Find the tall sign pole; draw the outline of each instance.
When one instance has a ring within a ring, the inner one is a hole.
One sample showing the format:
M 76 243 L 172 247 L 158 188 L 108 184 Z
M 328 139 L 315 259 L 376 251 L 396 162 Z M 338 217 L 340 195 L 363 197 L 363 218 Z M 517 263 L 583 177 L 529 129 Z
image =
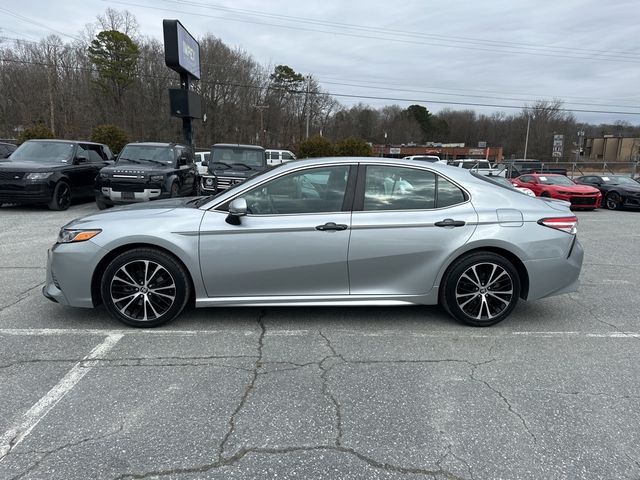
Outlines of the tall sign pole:
M 191 90 L 191 80 L 200 80 L 200 48 L 198 43 L 178 20 L 170 20 L 164 19 L 163 24 L 165 55 L 165 62 L 168 67 L 180 74 L 180 88 L 169 88 L 171 115 L 182 118 L 183 126 L 183 135 L 185 143 L 193 147 L 192 118 L 202 118 L 202 107 L 201 96 Z

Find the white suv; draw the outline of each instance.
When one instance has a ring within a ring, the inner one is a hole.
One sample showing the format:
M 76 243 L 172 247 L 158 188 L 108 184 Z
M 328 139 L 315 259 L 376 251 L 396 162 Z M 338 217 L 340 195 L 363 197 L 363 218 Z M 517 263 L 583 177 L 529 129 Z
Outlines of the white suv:
M 402 159 L 408 160 L 412 160 L 423 161 L 431 163 L 437 163 L 446 164 L 446 161 L 441 160 L 439 156 L 431 155 L 414 155 L 410 156 L 406 156 Z
M 296 156 L 291 151 L 287 150 L 267 149 L 266 152 L 267 165 L 276 165 L 290 161 L 296 160 Z

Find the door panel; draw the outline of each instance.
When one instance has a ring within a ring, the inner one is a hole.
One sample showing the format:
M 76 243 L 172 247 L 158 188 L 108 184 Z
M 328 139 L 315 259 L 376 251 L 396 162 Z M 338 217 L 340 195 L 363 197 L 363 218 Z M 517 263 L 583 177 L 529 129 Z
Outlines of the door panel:
M 349 255 L 350 294 L 416 295 L 428 293 L 432 288 L 438 272 L 452 251 L 464 245 L 471 236 L 477 225 L 477 214 L 469 202 L 460 205 L 436 210 L 371 212 L 353 212 Z M 465 222 L 465 226 L 451 227 L 440 227 L 433 225 L 446 219 Z
M 213 297 L 226 296 L 325 295 L 348 294 L 347 254 L 350 232 L 350 212 L 289 215 L 250 215 L 242 217 L 240 225 L 231 225 L 226 222 L 227 212 L 209 211 L 204 216 L 200 232 L 200 256 L 201 270 L 208 296 Z M 348 226 L 345 230 L 320 231 L 315 228 L 330 222 Z

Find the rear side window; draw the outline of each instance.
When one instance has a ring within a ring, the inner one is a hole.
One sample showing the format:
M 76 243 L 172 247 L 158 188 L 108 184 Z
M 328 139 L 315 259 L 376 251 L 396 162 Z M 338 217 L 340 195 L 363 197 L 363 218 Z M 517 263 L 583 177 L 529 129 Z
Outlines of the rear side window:
M 440 208 L 452 206 L 466 201 L 467 197 L 463 190 L 448 180 L 438 175 L 437 182 L 437 197 L 436 208 Z

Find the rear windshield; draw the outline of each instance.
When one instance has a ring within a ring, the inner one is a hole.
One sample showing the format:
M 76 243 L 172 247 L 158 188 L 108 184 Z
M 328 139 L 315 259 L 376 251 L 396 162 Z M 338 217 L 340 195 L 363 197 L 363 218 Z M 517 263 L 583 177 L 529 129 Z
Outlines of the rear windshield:
M 11 161 L 31 161 L 41 163 L 67 163 L 71 161 L 73 156 L 75 145 L 74 143 L 60 142 L 32 141 L 27 141 L 21 145 L 11 156 Z

